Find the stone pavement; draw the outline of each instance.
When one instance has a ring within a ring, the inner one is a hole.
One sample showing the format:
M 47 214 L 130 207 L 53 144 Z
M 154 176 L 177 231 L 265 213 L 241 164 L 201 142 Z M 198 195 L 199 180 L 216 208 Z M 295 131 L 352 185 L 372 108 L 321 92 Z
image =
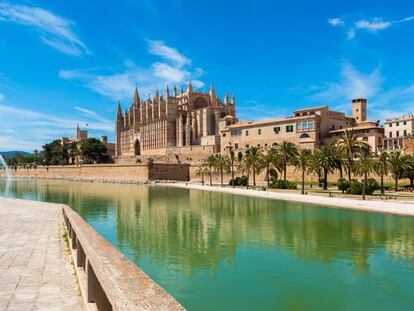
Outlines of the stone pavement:
M 83 310 L 82 303 L 70 256 L 66 248 L 66 244 L 62 236 L 64 232 L 62 212 L 60 206 L 46 203 L 0 198 L 0 310 L 20 310 L 24 311 L 35 310 L 68 310 L 72 311 Z

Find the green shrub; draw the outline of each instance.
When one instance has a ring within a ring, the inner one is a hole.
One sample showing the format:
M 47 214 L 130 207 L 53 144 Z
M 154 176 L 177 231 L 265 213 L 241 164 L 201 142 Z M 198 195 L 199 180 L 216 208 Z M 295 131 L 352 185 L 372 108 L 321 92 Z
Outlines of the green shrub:
M 337 182 L 338 191 L 339 190 L 341 190 L 343 192 L 347 192 L 350 187 L 350 182 L 343 178 L 339 178 Z
M 381 189 L 378 183 L 375 179 L 371 178 L 369 178 L 368 180 L 367 178 L 366 193 L 366 194 L 370 195 L 374 193 L 374 191 Z
M 364 185 L 357 180 L 354 179 L 350 181 L 348 191 L 347 189 L 347 193 L 352 194 L 362 194 L 362 186 Z
M 297 189 L 297 183 L 288 181 L 273 179 L 272 180 L 269 187 L 272 189 Z
M 239 177 L 236 177 L 234 180 L 234 186 L 247 186 L 247 176 L 243 176 Z M 230 180 L 229 185 L 232 185 L 232 180 Z

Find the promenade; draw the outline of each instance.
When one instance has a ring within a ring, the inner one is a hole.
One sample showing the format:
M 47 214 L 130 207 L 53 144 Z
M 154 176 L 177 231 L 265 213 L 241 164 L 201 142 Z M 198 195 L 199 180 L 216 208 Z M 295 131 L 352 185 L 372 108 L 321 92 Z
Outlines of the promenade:
M 63 237 L 64 231 L 61 207 L 57 205 L 30 201 L 0 198 L 0 310 L 69 310 L 74 311 L 83 310 L 76 279 L 66 244 Z

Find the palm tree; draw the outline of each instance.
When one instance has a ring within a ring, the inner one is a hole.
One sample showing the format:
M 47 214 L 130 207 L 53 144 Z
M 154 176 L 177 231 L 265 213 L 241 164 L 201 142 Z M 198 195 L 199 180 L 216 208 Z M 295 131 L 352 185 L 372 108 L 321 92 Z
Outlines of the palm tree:
M 390 172 L 394 175 L 395 181 L 395 191 L 398 191 L 398 181 L 402 172 L 406 169 L 408 169 L 410 165 L 410 159 L 408 155 L 403 154 L 399 151 L 390 154 L 388 162 L 389 164 Z
M 375 172 L 380 176 L 381 190 L 381 194 L 384 194 L 384 176 L 388 174 L 389 170 L 389 166 L 388 162 L 389 156 L 388 152 L 381 150 L 376 155 L 376 161 Z
M 249 183 L 250 173 L 252 165 L 251 158 L 249 155 L 249 150 L 246 150 L 246 152 L 244 156 L 243 155 L 241 152 L 239 152 L 238 157 L 239 167 L 238 165 L 238 170 L 242 175 L 246 175 L 247 179 L 246 187 L 249 188 Z
M 336 153 L 334 147 L 331 145 L 323 145 L 321 146 L 315 150 L 314 159 L 314 164 L 322 168 L 324 176 L 324 182 L 323 189 L 327 191 L 328 183 L 328 174 L 329 172 L 333 172 L 337 166 L 336 157 Z
M 214 155 L 210 155 L 207 159 L 204 164 L 209 170 L 209 174 L 208 172 L 209 178 L 210 186 L 212 186 L 212 178 L 213 168 L 215 165 L 215 163 L 216 159 Z
M 231 148 L 230 150 L 229 158 L 230 162 L 231 176 L 231 182 L 233 189 L 234 187 L 234 164 L 237 160 L 237 157 L 236 159 L 235 154 L 233 150 Z
M 284 140 L 281 144 L 277 144 L 276 149 L 280 157 L 283 173 L 284 182 L 286 179 L 287 165 L 290 163 L 294 163 L 295 159 L 296 158 L 298 153 L 295 144 L 291 142 L 285 141 Z
M 205 181 L 204 182 L 204 177 L 205 175 L 209 175 L 210 173 L 210 171 L 208 167 L 202 164 L 202 165 L 199 166 L 195 173 L 196 173 L 196 175 L 201 177 L 202 185 L 204 185 Z
M 375 171 L 375 168 L 377 164 L 374 158 L 370 155 L 367 156 L 359 158 L 361 159 L 355 163 L 353 167 L 355 174 L 364 177 L 362 191 L 362 199 L 365 200 L 365 195 L 367 183 L 368 175 Z
M 348 178 L 349 182 L 351 180 L 351 176 L 352 166 L 353 160 L 356 154 L 361 151 L 361 149 L 367 148 L 367 143 L 360 141 L 354 131 L 346 129 L 344 133 L 338 140 L 336 144 L 339 149 L 345 154 L 346 158 L 346 163 Z
M 252 147 L 247 151 L 245 156 L 250 158 L 251 168 L 253 180 L 253 186 L 256 187 L 256 175 L 260 173 L 262 171 L 263 167 L 263 154 L 260 147 Z
M 295 164 L 297 168 L 301 170 L 302 176 L 301 182 L 302 187 L 301 190 L 301 194 L 304 194 L 305 174 L 310 165 L 311 157 L 312 153 L 311 150 L 307 149 L 300 149 L 298 153 L 298 156 Z
M 263 163 L 263 167 L 264 167 L 266 171 L 267 187 L 269 187 L 270 183 L 270 174 L 272 170 L 272 169 L 279 170 L 280 168 L 280 159 L 279 155 L 275 149 L 273 148 L 269 148 L 271 149 L 267 149 L 262 158 Z
M 215 155 L 214 167 L 216 171 L 220 173 L 220 179 L 222 188 L 223 186 L 223 178 L 224 172 L 228 172 L 230 168 L 230 160 L 228 156 L 227 155 L 223 155 L 219 153 Z

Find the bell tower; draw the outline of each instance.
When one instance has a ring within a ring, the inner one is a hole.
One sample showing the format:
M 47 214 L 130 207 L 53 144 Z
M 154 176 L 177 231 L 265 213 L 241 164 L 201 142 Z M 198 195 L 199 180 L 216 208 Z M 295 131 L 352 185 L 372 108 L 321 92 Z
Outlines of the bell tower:
M 367 100 L 364 98 L 356 98 L 352 100 L 352 113 L 353 119 L 354 117 L 357 123 L 358 123 L 366 121 L 367 117 L 367 113 L 366 109 L 367 105 Z

